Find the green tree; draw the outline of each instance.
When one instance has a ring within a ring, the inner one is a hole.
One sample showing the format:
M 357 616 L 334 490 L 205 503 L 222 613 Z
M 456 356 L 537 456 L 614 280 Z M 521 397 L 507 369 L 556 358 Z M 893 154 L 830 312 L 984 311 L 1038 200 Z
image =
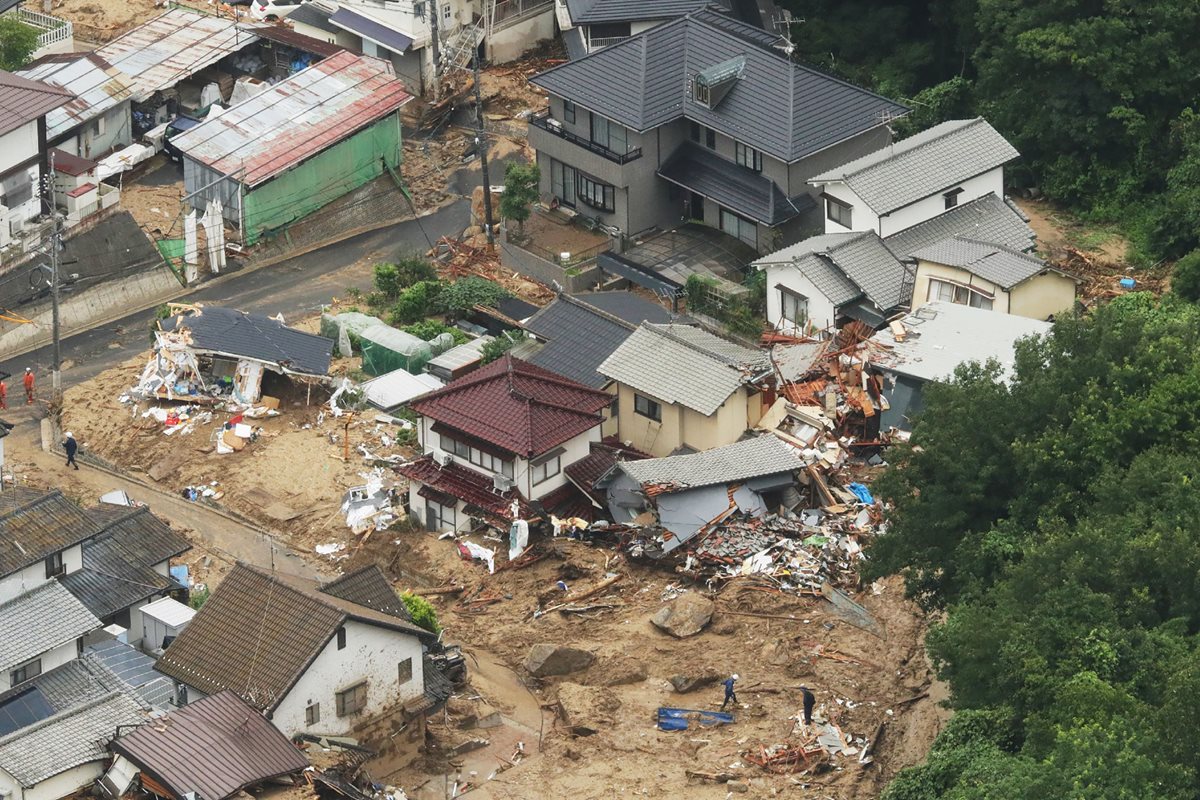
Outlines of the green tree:
M 35 28 L 20 22 L 11 15 L 0 16 L 0 69 L 8 71 L 15 71 L 20 69 L 29 62 L 30 58 L 37 47 L 39 33 Z
M 540 169 L 536 164 L 524 164 L 511 161 L 506 167 L 504 189 L 500 202 L 500 213 L 504 218 L 516 221 L 519 235 L 523 235 L 524 222 L 530 217 L 532 205 L 539 199 Z
M 1171 290 L 1180 297 L 1190 302 L 1200 302 L 1200 249 L 1192 251 L 1176 262 L 1171 275 Z
M 491 341 L 485 344 L 481 351 L 481 364 L 485 365 L 498 359 L 510 350 L 519 342 L 526 338 L 523 332 L 516 330 L 503 332 Z
M 497 283 L 477 276 L 469 276 L 444 286 L 438 298 L 440 307 L 453 316 L 458 317 L 470 312 L 476 305 L 493 306 L 502 299 L 509 297 L 511 293 Z
M 390 307 L 388 323 L 397 326 L 403 326 L 418 322 L 440 309 L 439 297 L 442 292 L 442 285 L 433 281 L 423 281 L 413 285 L 401 292 L 395 303 Z
M 438 621 L 436 610 L 428 600 L 411 592 L 403 592 L 401 597 L 414 623 L 420 627 L 435 634 L 440 633 L 442 629 Z

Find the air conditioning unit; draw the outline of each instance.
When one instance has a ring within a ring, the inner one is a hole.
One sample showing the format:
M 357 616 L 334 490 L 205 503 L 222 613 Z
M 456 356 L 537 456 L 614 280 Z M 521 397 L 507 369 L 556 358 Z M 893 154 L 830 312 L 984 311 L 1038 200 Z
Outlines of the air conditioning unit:
M 0 247 L 6 247 L 10 245 L 12 240 L 8 219 L 9 211 L 8 207 L 0 205 Z
M 448 467 L 454 463 L 454 457 L 451 455 L 442 453 L 437 456 L 437 461 L 441 467 Z
M 493 484 L 494 490 L 501 493 L 509 491 L 515 487 L 515 482 L 513 479 L 501 474 L 495 474 L 493 477 Z

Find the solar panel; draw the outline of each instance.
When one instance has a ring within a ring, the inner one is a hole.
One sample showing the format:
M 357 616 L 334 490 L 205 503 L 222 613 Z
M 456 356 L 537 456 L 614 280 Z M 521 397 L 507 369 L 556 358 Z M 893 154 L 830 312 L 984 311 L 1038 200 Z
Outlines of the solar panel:
M 0 703 L 0 737 L 21 729 L 51 716 L 56 713 L 38 687 L 31 687 Z

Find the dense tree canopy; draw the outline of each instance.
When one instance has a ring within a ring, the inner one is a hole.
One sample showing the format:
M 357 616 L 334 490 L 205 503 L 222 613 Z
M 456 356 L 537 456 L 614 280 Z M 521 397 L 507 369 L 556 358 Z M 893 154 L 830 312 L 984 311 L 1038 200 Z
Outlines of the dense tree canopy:
M 1200 88 L 1200 51 L 1192 43 L 1200 21 L 1200 5 L 1190 0 L 895 0 L 783 0 L 798 19 L 794 32 L 798 56 L 909 102 L 915 114 L 897 128 L 901 135 L 953 116 L 983 114 L 1022 151 L 1023 159 L 1009 177 L 1099 217 L 1123 222 L 1145 256 L 1175 258 L 1196 247 L 1200 233 L 1200 130 L 1195 107 Z
M 1191 799 L 1200 773 L 1200 664 L 1196 650 L 1200 628 L 1200 432 L 1200 308 L 1174 296 L 1159 302 L 1144 294 L 1123 297 L 1083 320 L 1059 320 L 1049 337 L 1021 342 L 1014 373 L 1006 385 L 995 381 L 996 366 L 961 368 L 951 383 L 932 388 L 908 448 L 891 452 L 893 467 L 876 487 L 894 506 L 891 529 L 869 552 L 875 573 L 905 573 L 910 591 L 927 605 L 945 609 L 944 621 L 929 633 L 929 650 L 959 710 L 924 765 L 902 773 L 885 794 L 885 800 L 1038 797 Z

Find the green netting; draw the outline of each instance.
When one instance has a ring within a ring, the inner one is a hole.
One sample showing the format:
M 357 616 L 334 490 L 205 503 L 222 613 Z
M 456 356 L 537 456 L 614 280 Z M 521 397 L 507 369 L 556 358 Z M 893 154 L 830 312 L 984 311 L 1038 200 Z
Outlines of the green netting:
M 397 115 L 391 115 L 263 184 L 248 190 L 244 198 L 245 243 L 250 246 L 267 234 L 285 227 L 382 174 L 385 168 L 394 169 L 399 165 L 401 157 L 401 133 Z
M 185 239 L 164 238 L 157 241 L 157 246 L 161 254 L 168 260 L 177 259 L 183 259 L 186 247 Z
M 378 376 L 398 369 L 402 369 L 412 374 L 419 374 L 425 365 L 433 356 L 430 344 L 418 338 L 390 326 L 379 324 L 360 332 L 362 347 L 362 368 L 369 375 Z

